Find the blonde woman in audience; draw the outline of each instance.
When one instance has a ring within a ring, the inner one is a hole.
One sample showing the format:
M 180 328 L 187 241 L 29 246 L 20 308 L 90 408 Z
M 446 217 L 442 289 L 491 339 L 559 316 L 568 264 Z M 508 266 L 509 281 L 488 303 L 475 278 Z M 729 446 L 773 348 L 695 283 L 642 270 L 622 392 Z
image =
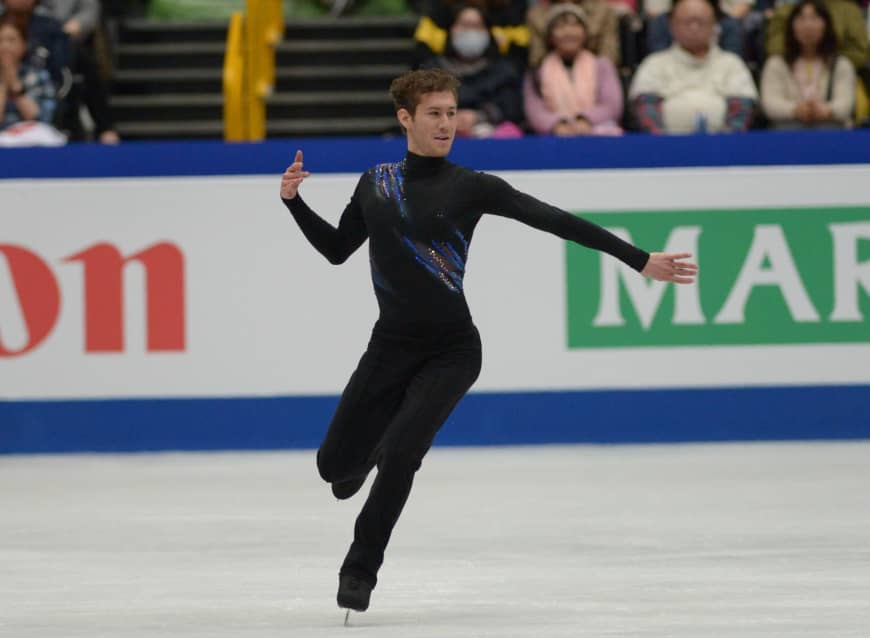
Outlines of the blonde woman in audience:
M 794 8 L 787 21 L 784 56 L 771 56 L 763 69 L 761 84 L 761 99 L 764 112 L 774 128 L 786 129 L 805 128 L 841 128 L 849 126 L 855 103 L 856 73 L 850 61 L 838 53 L 837 42 L 830 12 L 821 0 L 801 0 Z
M 583 10 L 578 5 L 563 3 L 552 6 L 547 14 L 546 31 L 547 53 L 538 69 L 527 73 L 524 84 L 524 102 L 527 121 L 536 133 L 563 136 L 602 135 L 622 135 L 622 130 L 618 124 L 623 112 L 623 93 L 616 69 L 608 58 L 594 55 L 586 47 L 588 34 Z

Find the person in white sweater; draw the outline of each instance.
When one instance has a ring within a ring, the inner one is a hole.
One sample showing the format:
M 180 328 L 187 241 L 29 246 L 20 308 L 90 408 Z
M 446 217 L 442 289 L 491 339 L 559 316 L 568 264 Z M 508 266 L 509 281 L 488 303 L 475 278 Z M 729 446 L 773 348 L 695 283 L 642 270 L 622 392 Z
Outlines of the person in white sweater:
M 715 12 L 710 0 L 677 0 L 671 15 L 670 24 L 675 43 L 666 50 L 648 56 L 639 67 L 630 87 L 629 96 L 635 121 L 641 130 L 656 133 L 677 133 L 743 131 L 749 128 L 757 101 L 757 92 L 750 72 L 743 60 L 735 54 L 721 50 L 715 43 Z
M 762 72 L 761 87 L 762 109 L 774 128 L 785 129 L 810 128 L 844 128 L 850 126 L 855 103 L 856 81 L 855 69 L 848 58 L 838 54 L 836 37 L 830 12 L 821 0 L 801 0 L 794 8 L 787 21 L 784 56 L 775 55 L 768 59 Z

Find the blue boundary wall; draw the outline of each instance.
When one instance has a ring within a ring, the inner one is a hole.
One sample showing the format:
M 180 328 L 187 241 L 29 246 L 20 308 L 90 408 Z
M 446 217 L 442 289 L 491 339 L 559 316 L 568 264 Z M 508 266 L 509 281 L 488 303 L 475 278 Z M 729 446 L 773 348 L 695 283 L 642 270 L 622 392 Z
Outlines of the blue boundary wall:
M 547 137 L 532 137 L 513 140 L 457 140 L 449 159 L 457 163 L 481 170 L 620 169 L 677 167 L 864 164 L 870 163 L 870 133 L 869 129 L 853 131 L 803 132 L 755 132 L 738 135 L 709 135 L 662 137 L 639 135 L 616 138 L 567 139 Z M 227 144 L 219 142 L 199 142 L 127 143 L 115 147 L 75 144 L 59 148 L 0 149 L 0 178 L 77 178 L 220 175 L 260 175 L 280 173 L 291 162 L 296 149 L 303 149 L 307 170 L 320 173 L 358 173 L 380 162 L 393 161 L 404 153 L 405 139 L 342 138 L 338 139 L 293 139 L 260 143 Z
M 654 443 L 708 441 L 852 439 L 870 438 L 870 386 L 835 386 L 547 392 L 473 393 L 464 399 L 436 439 L 439 445 L 490 445 L 560 443 Z M 311 448 L 319 444 L 337 401 L 335 396 L 293 397 L 87 400 L 57 401 L 0 401 L 0 453 L 114 452 L 177 450 Z M 452 161 L 482 170 L 615 169 L 683 167 L 870 164 L 870 131 L 845 132 L 755 133 L 740 135 L 670 137 L 630 136 L 624 138 L 567 140 L 544 137 L 501 141 L 458 141 L 451 156 Z M 54 149 L 0 149 L 0 179 L 93 178 L 280 174 L 298 147 L 305 152 L 306 168 L 316 173 L 355 173 L 381 161 L 391 161 L 404 154 L 405 140 L 399 139 L 296 139 L 253 144 L 225 144 L 217 142 L 130 143 L 115 147 L 76 145 Z
M 508 445 L 568 443 L 602 444 L 849 439 L 870 439 L 870 386 L 801 387 L 498 393 L 473 393 L 464 398 L 437 436 L 437 445 Z M 136 451 L 313 448 L 319 445 L 337 403 L 337 397 L 314 397 L 92 400 L 32 402 L 24 401 L 0 402 L 0 453 L 116 452 Z

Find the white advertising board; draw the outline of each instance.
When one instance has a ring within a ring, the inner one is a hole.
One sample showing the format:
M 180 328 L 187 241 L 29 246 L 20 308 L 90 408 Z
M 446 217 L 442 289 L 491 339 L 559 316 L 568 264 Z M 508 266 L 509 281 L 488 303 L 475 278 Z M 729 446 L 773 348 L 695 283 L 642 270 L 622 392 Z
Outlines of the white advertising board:
M 32 399 L 174 396 L 240 396 L 338 394 L 363 350 L 377 313 L 364 247 L 340 268 L 329 265 L 305 240 L 277 196 L 278 178 L 231 177 L 0 181 L 2 233 L 0 245 L 0 399 Z M 484 367 L 475 391 L 749 386 L 870 382 L 870 342 L 628 347 L 568 347 L 566 332 L 566 247 L 562 240 L 504 219 L 485 217 L 475 233 L 466 278 L 466 295 L 484 341 Z M 518 172 L 501 174 L 518 188 L 571 211 L 649 211 L 870 206 L 870 166 Z M 335 223 L 356 184 L 357 175 L 312 176 L 302 187 L 307 203 Z M 863 279 L 864 247 L 855 256 L 854 295 L 870 295 L 870 275 Z M 718 267 L 700 255 L 700 284 Z

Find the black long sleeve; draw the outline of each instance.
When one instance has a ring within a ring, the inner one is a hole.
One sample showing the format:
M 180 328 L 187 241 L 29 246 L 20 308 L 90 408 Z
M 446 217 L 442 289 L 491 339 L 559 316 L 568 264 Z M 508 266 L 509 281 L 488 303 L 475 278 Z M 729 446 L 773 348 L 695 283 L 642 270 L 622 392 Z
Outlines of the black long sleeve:
M 298 193 L 293 199 L 283 199 L 284 204 L 290 211 L 304 235 L 312 245 L 317 250 L 332 264 L 341 264 L 362 245 L 368 235 L 355 192 L 343 213 L 336 228 L 316 214 L 304 201 Z
M 380 311 L 379 329 L 390 333 L 416 337 L 440 335 L 472 321 L 464 292 L 464 278 L 472 238 L 481 216 L 486 213 L 512 218 L 533 227 L 615 256 L 637 270 L 642 270 L 649 255 L 596 225 L 518 191 L 499 178 L 455 165 L 442 158 L 422 157 L 409 153 L 403 161 L 376 166 L 363 174 L 336 228 L 315 214 L 299 196 L 285 202 L 308 241 L 332 263 L 341 263 L 368 238 L 371 276 Z
M 639 272 L 643 270 L 649 258 L 649 254 L 618 237 L 602 227 L 535 198 L 514 188 L 505 181 L 495 176 L 479 172 L 480 188 L 484 207 L 484 212 L 513 219 L 525 224 L 587 247 L 610 254 Z

